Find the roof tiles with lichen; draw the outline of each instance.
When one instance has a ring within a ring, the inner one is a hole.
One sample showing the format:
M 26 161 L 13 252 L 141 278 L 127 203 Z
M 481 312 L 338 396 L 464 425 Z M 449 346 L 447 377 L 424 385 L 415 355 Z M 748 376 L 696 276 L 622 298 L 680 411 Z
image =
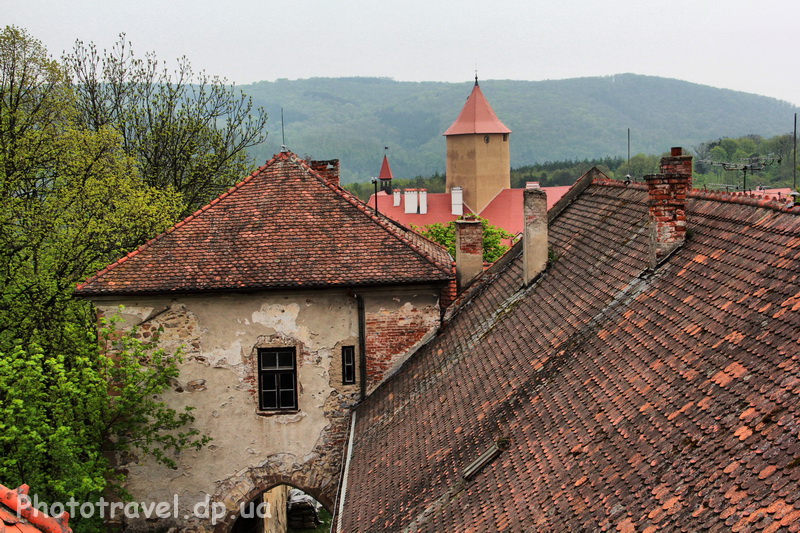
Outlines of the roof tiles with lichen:
M 432 282 L 446 282 L 452 278 L 452 260 L 445 249 L 382 217 L 348 192 L 329 182 L 289 151 L 278 155 L 243 181 L 192 215 L 79 285 L 76 292 L 81 295 L 125 294 L 338 286 Z
M 410 358 L 406 365 L 359 406 L 342 521 L 344 531 L 551 531 L 615 529 L 619 531 L 697 530 L 800 531 L 800 278 L 800 208 L 786 209 L 768 201 L 694 192 L 687 206 L 689 239 L 655 271 L 648 271 L 649 238 L 647 192 L 608 181 L 590 186 L 549 225 L 554 260 L 544 274 L 527 289 L 522 288 L 522 259 L 517 256 L 503 268 L 485 272 L 437 337 Z M 500 438 L 508 440 L 509 448 L 467 481 L 462 480 L 461 471 Z M 520 244 L 509 253 L 520 254 Z

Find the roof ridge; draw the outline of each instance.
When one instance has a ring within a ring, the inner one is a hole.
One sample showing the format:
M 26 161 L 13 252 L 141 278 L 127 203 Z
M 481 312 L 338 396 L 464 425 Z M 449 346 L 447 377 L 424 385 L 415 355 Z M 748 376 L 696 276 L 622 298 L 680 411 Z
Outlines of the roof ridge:
M 768 196 L 747 192 L 710 191 L 706 189 L 700 189 L 694 188 L 689 191 L 688 197 L 726 203 L 745 205 L 756 207 L 768 208 L 772 210 L 796 215 L 800 215 L 800 206 L 792 206 L 782 201 L 778 201 Z M 647 191 L 647 184 L 639 183 L 631 183 L 627 184 L 621 181 L 608 178 L 595 178 L 592 183 L 596 185 L 626 188 L 630 188 L 640 190 Z
M 387 221 L 374 214 L 374 210 L 350 192 L 339 186 L 332 183 L 308 165 L 307 161 L 300 158 L 295 154 L 292 153 L 295 159 L 293 161 L 297 163 L 312 176 L 319 180 L 331 190 L 379 225 L 391 235 L 406 245 L 437 268 L 448 274 L 453 274 L 450 269 L 441 264 L 421 247 L 405 236 L 398 234 Z M 445 248 L 436 242 L 428 240 L 417 233 L 403 226 L 406 230 L 440 248 L 449 255 Z M 288 160 L 292 161 L 291 156 Z
M 263 165 L 259 167 L 241 181 L 233 185 L 227 190 L 191 214 L 155 236 L 151 238 L 135 249 L 102 269 L 87 277 L 83 283 L 76 283 L 76 290 L 80 290 L 93 281 L 147 249 L 156 241 L 175 231 L 219 203 L 223 199 L 229 196 L 238 190 L 252 179 L 278 160 L 283 160 L 288 159 L 284 152 L 275 155 Z

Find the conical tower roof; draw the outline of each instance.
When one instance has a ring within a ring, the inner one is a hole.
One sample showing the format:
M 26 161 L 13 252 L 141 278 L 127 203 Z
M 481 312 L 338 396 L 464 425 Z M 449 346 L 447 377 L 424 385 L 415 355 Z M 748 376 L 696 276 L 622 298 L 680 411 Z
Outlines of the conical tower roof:
M 379 175 L 379 179 L 384 180 L 389 180 L 393 179 L 393 177 L 389 163 L 388 158 L 385 154 L 383 160 L 381 167 Z
M 473 89 L 465 104 L 457 118 L 444 134 L 446 136 L 452 135 L 473 134 L 502 133 L 511 133 L 511 130 L 504 125 L 497 117 L 479 87 L 477 77 Z

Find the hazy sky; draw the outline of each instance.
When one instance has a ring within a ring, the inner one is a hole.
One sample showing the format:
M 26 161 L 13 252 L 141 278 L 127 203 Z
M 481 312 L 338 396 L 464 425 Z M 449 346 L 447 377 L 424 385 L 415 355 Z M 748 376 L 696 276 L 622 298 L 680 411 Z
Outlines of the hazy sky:
M 382 76 L 404 81 L 464 81 L 473 78 L 476 65 L 481 79 L 543 80 L 628 73 L 655 75 L 770 96 L 800 105 L 800 45 L 800 0 L 492 0 L 407 0 L 402 2 L 373 0 L 218 1 L 200 0 L 0 0 L 2 23 L 22 26 L 44 43 L 55 57 L 77 40 L 93 41 L 101 48 L 110 46 L 123 31 L 138 55 L 151 50 L 163 61 L 186 55 L 195 68 L 241 84 L 264 80 L 346 76 Z

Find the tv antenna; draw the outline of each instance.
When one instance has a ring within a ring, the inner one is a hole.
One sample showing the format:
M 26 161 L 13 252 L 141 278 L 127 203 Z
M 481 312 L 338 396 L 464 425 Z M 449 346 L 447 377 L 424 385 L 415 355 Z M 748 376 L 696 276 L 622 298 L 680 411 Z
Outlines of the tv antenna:
M 748 170 L 752 175 L 752 173 L 766 169 L 769 166 L 776 163 L 781 164 L 781 158 L 769 155 L 767 156 L 753 156 L 739 159 L 740 163 L 726 162 L 717 162 L 706 159 L 700 161 L 715 166 L 719 166 L 728 171 L 742 171 L 743 180 L 742 185 L 742 190 L 747 191 L 747 184 L 746 182 Z

